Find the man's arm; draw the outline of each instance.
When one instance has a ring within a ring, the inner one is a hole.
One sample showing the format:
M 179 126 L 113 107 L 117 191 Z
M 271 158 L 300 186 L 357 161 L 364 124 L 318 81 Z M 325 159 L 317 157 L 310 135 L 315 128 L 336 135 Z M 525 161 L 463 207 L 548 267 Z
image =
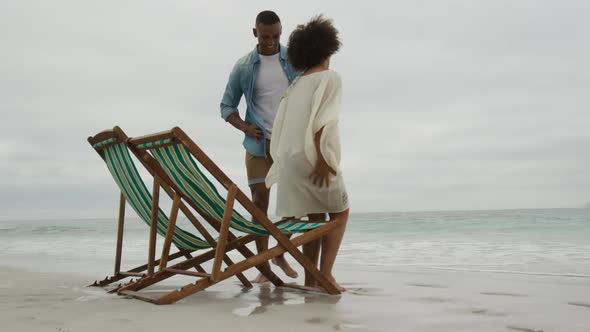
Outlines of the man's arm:
M 263 131 L 254 124 L 249 124 L 242 120 L 239 114 L 238 107 L 240 101 L 243 94 L 243 91 L 240 84 L 240 73 L 239 66 L 237 63 L 232 70 L 220 105 L 221 116 L 228 122 L 237 129 L 243 132 L 247 135 L 259 140 L 263 138 Z

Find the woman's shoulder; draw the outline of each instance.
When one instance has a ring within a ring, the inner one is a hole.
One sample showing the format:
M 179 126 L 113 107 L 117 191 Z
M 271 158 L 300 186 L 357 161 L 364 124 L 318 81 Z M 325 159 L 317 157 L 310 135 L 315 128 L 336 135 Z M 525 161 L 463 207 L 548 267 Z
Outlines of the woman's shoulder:
M 339 87 L 342 85 L 342 81 L 340 75 L 335 71 L 329 69 L 322 72 L 324 74 L 322 78 L 322 81 L 326 81 L 327 84 L 332 86 Z
M 310 86 L 315 89 L 319 88 L 326 89 L 336 89 L 340 88 L 342 84 L 340 76 L 338 73 L 329 69 L 302 76 L 302 86 Z
M 336 71 L 329 69 L 325 69 L 327 70 L 324 70 L 300 76 L 301 77 L 314 78 L 323 80 L 326 79 L 331 79 L 340 80 L 340 76 Z
M 341 80 L 340 79 L 340 75 L 335 71 L 331 69 L 327 69 L 317 73 L 319 77 L 320 76 L 324 78 L 335 79 Z

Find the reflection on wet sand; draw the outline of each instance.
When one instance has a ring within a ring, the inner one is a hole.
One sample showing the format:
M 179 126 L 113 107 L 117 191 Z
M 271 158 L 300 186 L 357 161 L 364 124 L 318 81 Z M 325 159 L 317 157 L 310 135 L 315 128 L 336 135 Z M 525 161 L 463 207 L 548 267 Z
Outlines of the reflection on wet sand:
M 250 304 L 236 309 L 231 312 L 239 316 L 249 316 L 259 314 L 266 312 L 267 307 L 277 305 L 295 305 L 309 303 L 334 304 L 340 300 L 341 296 L 328 295 L 323 293 L 309 292 L 288 288 L 274 287 L 265 283 L 258 288 L 258 292 L 254 291 L 241 293 L 239 297 Z

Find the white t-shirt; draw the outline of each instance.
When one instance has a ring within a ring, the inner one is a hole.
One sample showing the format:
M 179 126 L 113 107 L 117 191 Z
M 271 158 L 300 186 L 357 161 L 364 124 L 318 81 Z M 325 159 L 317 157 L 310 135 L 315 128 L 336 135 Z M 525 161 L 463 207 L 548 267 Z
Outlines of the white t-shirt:
M 281 66 L 279 59 L 279 52 L 278 54 L 267 56 L 259 54 L 261 64 L 255 82 L 253 103 L 255 107 L 255 112 L 259 115 L 263 122 L 267 135 L 266 139 L 270 139 L 274 122 L 277 112 L 281 97 L 289 85 L 288 79 Z

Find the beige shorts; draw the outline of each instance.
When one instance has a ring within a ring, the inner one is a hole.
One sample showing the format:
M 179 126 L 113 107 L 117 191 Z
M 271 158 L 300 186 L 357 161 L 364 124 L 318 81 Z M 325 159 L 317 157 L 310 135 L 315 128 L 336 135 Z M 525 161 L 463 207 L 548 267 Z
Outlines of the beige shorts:
M 270 141 L 266 141 L 266 158 L 254 156 L 246 151 L 245 160 L 248 183 L 249 186 L 260 183 L 264 183 L 267 174 L 269 170 L 273 163 L 269 150 L 270 146 Z

